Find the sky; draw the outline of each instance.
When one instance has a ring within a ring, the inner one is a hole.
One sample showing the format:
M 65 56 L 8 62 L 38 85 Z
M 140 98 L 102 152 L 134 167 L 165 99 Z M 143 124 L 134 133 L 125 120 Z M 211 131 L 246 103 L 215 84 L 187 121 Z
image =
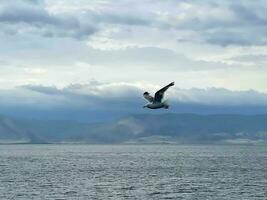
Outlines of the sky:
M 228 106 L 227 112 L 240 112 L 245 110 L 249 113 L 267 113 L 267 56 L 267 5 L 265 1 L 236 0 L 236 1 L 225 0 L 219 1 L 203 0 L 76 0 L 1 0 L 0 8 L 0 113 L 34 117 L 55 118 L 65 118 L 70 115 L 88 119 L 99 115 L 99 119 L 105 115 L 118 116 L 122 113 L 126 114 L 140 112 L 144 112 L 141 108 L 145 102 L 142 98 L 142 92 L 147 91 L 153 92 L 172 81 L 176 83 L 175 88 L 171 88 L 167 95 L 174 106 L 171 111 L 198 112 L 211 109 L 217 112 L 225 111 Z

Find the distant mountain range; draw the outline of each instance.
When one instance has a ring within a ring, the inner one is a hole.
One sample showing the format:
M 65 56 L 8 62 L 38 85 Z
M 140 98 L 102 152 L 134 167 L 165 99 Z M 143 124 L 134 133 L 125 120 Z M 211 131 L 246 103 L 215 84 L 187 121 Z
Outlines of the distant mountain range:
M 0 116 L 0 143 L 65 143 L 69 142 L 74 143 L 153 143 L 263 143 L 267 142 L 267 115 L 207 115 L 185 114 L 169 114 L 153 115 L 146 114 L 142 115 L 134 115 L 111 122 L 94 124 L 71 121 L 50 121 L 36 120 L 14 119 L 4 116 Z

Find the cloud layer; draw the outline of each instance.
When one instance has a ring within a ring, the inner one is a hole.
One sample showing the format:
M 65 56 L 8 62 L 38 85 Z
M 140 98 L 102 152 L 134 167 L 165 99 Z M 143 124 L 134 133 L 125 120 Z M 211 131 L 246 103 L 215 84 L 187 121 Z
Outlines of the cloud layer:
M 15 1 L 0 1 L 0 44 L 0 74 L 1 102 L 3 106 L 26 108 L 33 109 L 38 108 L 48 110 L 54 108 L 65 110 L 72 109 L 77 111 L 85 110 L 91 113 L 94 109 L 102 112 L 114 110 L 113 114 L 134 112 L 144 102 L 140 97 L 144 88 L 153 89 L 170 81 L 175 81 L 179 88 L 169 93 L 174 101 L 175 111 L 181 111 L 181 105 L 186 105 L 187 111 L 195 111 L 188 109 L 196 106 L 206 107 L 237 106 L 266 107 L 267 77 L 266 59 L 267 53 L 266 3 L 262 1 L 254 1 L 240 0 L 236 1 L 186 0 L 177 1 L 173 0 L 145 0 L 141 2 L 132 0 L 79 0 L 75 1 L 67 0 L 13 0 Z M 18 98 L 23 99 L 20 103 L 13 100 Z M 92 84 L 91 80 L 97 80 Z
M 93 122 L 113 119 L 131 114 L 144 113 L 150 113 L 153 111 L 141 108 L 147 103 L 143 98 L 141 94 L 145 91 L 141 85 L 124 83 L 111 83 L 113 84 L 94 82 L 84 85 L 71 85 L 61 89 L 54 87 L 28 85 L 22 86 L 14 90 L 0 91 L 0 112 L 6 114 L 22 118 L 61 119 L 67 120 L 72 119 L 76 120 Z M 206 114 L 215 113 L 231 113 L 254 114 L 260 114 L 267 113 L 267 94 L 254 91 L 242 91 L 236 92 L 218 88 L 202 89 L 187 89 L 171 88 L 165 97 L 169 100 L 171 107 L 170 112 L 184 113 L 185 112 Z M 158 89 L 146 86 L 149 92 L 154 92 Z M 152 113 L 165 113 L 170 111 L 164 110 L 154 111 Z M 18 101 L 19 98 L 23 101 Z
M 254 2 L 248 1 L 221 1 L 217 2 L 209 1 L 196 1 L 192 0 L 186 1 L 153 1 L 147 0 L 140 3 L 131 0 L 123 1 L 95 1 L 91 2 L 85 1 L 77 1 L 74 4 L 69 1 L 32 1 L 16 0 L 1 2 L 0 8 L 0 23 L 7 25 L 6 29 L 13 29 L 14 34 L 27 32 L 40 34 L 45 37 L 72 37 L 81 39 L 91 35 L 97 32 L 97 30 L 102 31 L 113 26 L 119 29 L 138 29 L 138 26 L 167 30 L 172 29 L 176 31 L 180 41 L 190 41 L 201 42 L 224 46 L 229 45 L 266 45 L 266 25 L 267 19 L 265 2 L 261 1 Z M 180 34 L 184 31 L 188 32 L 187 36 Z M 196 36 L 191 39 L 190 36 Z
M 51 13 L 44 7 L 44 3 L 37 1 L 16 1 L 2 3 L 0 7 L 0 23 L 5 27 L 2 30 L 4 34 L 14 34 L 12 35 L 21 34 L 38 34 L 43 37 L 73 37 L 79 39 L 89 36 L 97 31 L 95 26 L 94 26 L 89 23 L 84 23 L 76 16 L 68 14 L 56 15 Z

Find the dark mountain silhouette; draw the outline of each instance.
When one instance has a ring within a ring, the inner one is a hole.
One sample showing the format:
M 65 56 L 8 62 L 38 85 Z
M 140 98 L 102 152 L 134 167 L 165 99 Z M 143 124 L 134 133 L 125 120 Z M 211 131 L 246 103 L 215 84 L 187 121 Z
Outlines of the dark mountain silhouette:
M 8 142 L 49 143 L 74 142 L 89 143 L 123 143 L 127 142 L 140 143 L 140 142 L 151 143 L 157 142 L 162 143 L 215 143 L 229 141 L 267 141 L 267 115 L 207 115 L 185 114 L 171 114 L 151 115 L 146 114 L 142 115 L 134 115 L 111 122 L 94 124 L 71 121 L 52 121 L 36 120 L 14 119 L 0 115 L 0 142 L 4 143 Z

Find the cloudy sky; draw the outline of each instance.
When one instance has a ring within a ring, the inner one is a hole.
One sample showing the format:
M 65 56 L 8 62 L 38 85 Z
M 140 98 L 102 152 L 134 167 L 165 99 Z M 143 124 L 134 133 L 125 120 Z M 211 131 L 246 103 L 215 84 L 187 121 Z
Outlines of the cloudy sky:
M 105 110 L 108 105 L 120 103 L 111 109 L 120 112 L 125 109 L 132 113 L 144 101 L 139 98 L 144 90 L 154 92 L 163 85 L 171 81 L 176 81 L 176 87 L 169 92 L 169 97 L 174 104 L 184 103 L 188 104 L 242 106 L 267 107 L 267 56 L 267 3 L 262 0 L 253 1 L 247 0 L 230 1 L 196 0 L 81 0 L 1 0 L 0 5 L 0 72 L 0 112 L 10 111 L 14 108 L 38 107 L 42 109 L 55 107 L 59 109 L 63 107 L 76 108 L 91 107 Z

